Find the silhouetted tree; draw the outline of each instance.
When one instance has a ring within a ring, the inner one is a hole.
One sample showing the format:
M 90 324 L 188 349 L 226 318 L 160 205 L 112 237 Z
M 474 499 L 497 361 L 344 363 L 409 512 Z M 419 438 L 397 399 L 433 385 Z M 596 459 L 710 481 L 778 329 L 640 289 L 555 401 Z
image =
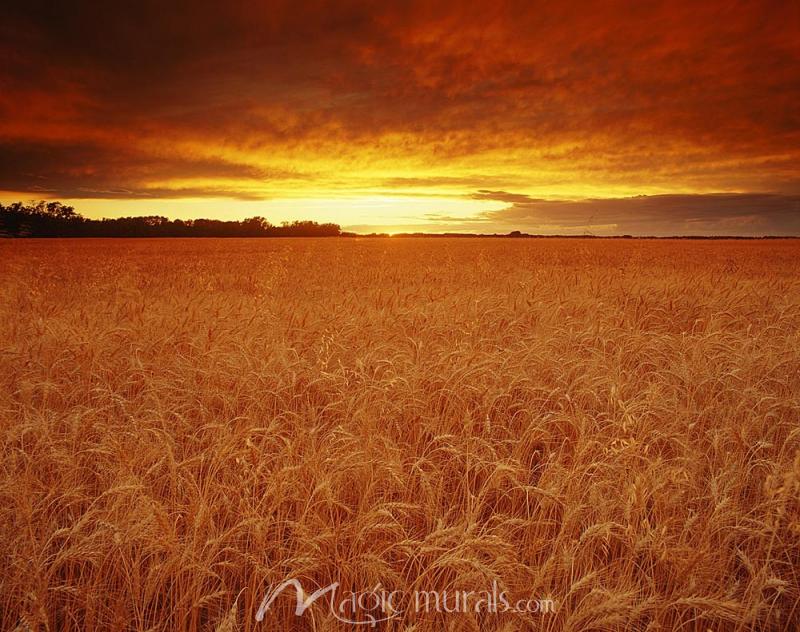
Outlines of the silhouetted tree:
M 21 202 L 16 202 L 6 206 L 0 204 L 0 236 L 13 237 L 258 237 L 339 236 L 342 232 L 337 224 L 329 223 L 321 224 L 311 221 L 284 222 L 281 226 L 274 226 L 264 218 L 257 216 L 240 221 L 203 219 L 187 220 L 171 220 L 162 216 L 148 216 L 93 220 L 85 218 L 75 212 L 74 208 L 61 203 L 40 201 L 26 205 Z

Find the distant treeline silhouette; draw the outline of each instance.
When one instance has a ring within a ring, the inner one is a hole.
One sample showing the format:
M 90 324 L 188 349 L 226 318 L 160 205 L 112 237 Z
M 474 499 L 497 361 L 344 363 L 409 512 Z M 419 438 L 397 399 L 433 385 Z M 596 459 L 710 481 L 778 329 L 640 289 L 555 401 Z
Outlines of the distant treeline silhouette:
M 40 201 L 27 204 L 15 202 L 7 206 L 0 204 L 0 237 L 306 237 L 429 238 L 515 238 L 602 239 L 792 239 L 797 237 L 788 236 L 686 235 L 663 236 L 629 235 L 615 235 L 599 236 L 587 234 L 547 235 L 526 233 L 516 230 L 506 234 L 454 233 L 380 233 L 360 234 L 342 231 L 338 224 L 309 221 L 285 222 L 277 226 L 258 216 L 239 221 L 202 219 L 186 220 L 171 220 L 162 216 L 144 216 L 109 219 L 89 219 L 82 216 L 72 207 L 56 201 Z
M 125 217 L 113 219 L 90 219 L 82 216 L 72 207 L 59 202 L 40 201 L 28 204 L 16 202 L 6 206 L 0 203 L 0 236 L 11 237 L 302 237 L 338 236 L 342 233 L 339 225 L 332 223 L 319 223 L 311 221 L 296 221 L 275 226 L 262 217 L 254 217 L 240 221 L 231 220 L 227 221 L 206 219 L 184 220 L 173 220 L 160 216 Z

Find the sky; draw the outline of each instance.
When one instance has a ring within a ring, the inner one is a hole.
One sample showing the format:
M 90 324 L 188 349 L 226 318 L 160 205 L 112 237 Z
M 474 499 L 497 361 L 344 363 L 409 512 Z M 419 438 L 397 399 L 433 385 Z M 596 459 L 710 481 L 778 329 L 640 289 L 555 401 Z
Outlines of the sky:
M 513 230 L 552 234 L 800 234 L 800 2 L 537 2 L 293 1 L 245 2 L 63 2 L 11 0 L 0 8 L 0 200 L 59 199 L 90 218 L 156 214 L 174 218 L 240 219 L 260 215 L 275 223 L 296 219 L 332 221 L 351 231 L 506 232 Z

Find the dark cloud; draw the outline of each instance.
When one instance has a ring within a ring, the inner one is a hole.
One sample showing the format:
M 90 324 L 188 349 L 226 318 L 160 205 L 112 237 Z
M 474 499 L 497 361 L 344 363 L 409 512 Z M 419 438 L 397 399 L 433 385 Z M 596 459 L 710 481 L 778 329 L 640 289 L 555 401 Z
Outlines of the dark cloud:
M 484 213 L 479 217 L 483 223 L 495 227 L 516 227 L 534 232 L 596 232 L 605 234 L 668 235 L 694 234 L 763 235 L 800 235 L 800 195 L 741 193 L 695 195 L 687 194 L 642 196 L 614 199 L 589 199 L 572 201 L 535 199 L 528 196 L 500 191 L 481 191 L 471 196 L 476 199 L 495 200 L 510 203 L 508 208 Z
M 101 144 L 69 142 L 15 142 L 0 142 L 0 189 L 55 193 L 69 198 L 129 198 L 152 197 L 226 196 L 243 199 L 259 199 L 243 190 L 215 187 L 177 186 L 172 188 L 148 186 L 148 182 L 174 179 L 187 180 L 208 178 L 221 179 L 230 178 L 239 181 L 249 180 L 262 184 L 277 180 L 301 180 L 310 176 L 291 171 L 268 170 L 249 165 L 199 157 L 160 156 L 125 147 L 118 147 Z
M 435 176 L 413 177 L 394 177 L 382 181 L 381 186 L 392 188 L 422 188 L 454 187 L 461 186 L 472 187 L 479 183 L 485 185 L 493 184 L 500 186 L 523 184 L 518 177 L 506 175 L 474 174 L 460 176 Z
M 798 131 L 798 113 L 788 106 L 800 91 L 795 84 L 798 53 L 795 25 L 800 13 L 791 3 L 755 4 L 706 3 L 632 4 L 608 2 L 591 6 L 534 6 L 527 2 L 465 3 L 457 7 L 425 2 L 351 2 L 185 3 L 141 2 L 125 4 L 83 1 L 74 3 L 32 2 L 6 8 L 3 46 L 16 61 L 4 74 L 20 85 L 40 85 L 41 79 L 67 75 L 86 90 L 96 107 L 86 114 L 108 120 L 162 116 L 179 125 L 181 116 L 197 111 L 203 119 L 189 119 L 192 126 L 235 128 L 238 114 L 246 113 L 255 123 L 264 107 L 296 108 L 318 122 L 332 119 L 356 136 L 387 129 L 417 132 L 458 130 L 481 121 L 482 132 L 529 132 L 538 136 L 568 136 L 575 131 L 617 130 L 631 125 L 643 132 L 666 128 L 723 139 L 737 145 L 754 139 L 731 133 L 754 130 L 772 134 Z M 712 126 L 706 118 L 711 110 L 719 116 Z
M 495 191 L 482 189 L 471 196 L 473 199 L 486 200 L 492 200 L 506 202 L 513 204 L 529 204 L 536 201 L 529 196 L 524 194 L 510 193 L 503 191 Z

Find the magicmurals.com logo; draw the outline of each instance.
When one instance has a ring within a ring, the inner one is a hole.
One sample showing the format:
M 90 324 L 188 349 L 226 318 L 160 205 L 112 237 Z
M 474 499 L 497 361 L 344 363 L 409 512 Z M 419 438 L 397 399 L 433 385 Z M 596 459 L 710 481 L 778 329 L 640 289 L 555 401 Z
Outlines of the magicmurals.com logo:
M 522 599 L 512 602 L 503 591 L 498 589 L 497 582 L 493 580 L 491 589 L 479 591 L 453 590 L 435 591 L 416 590 L 412 593 L 398 590 L 390 591 L 379 585 L 364 591 L 339 591 L 340 583 L 336 582 L 307 594 L 298 579 L 289 579 L 268 590 L 256 614 L 256 621 L 261 622 L 276 600 L 287 588 L 293 588 L 295 596 L 295 616 L 301 616 L 318 600 L 326 603 L 330 614 L 340 621 L 348 624 L 373 626 L 398 617 L 410 609 L 418 613 L 513 613 L 546 614 L 556 612 L 555 602 L 550 599 Z

